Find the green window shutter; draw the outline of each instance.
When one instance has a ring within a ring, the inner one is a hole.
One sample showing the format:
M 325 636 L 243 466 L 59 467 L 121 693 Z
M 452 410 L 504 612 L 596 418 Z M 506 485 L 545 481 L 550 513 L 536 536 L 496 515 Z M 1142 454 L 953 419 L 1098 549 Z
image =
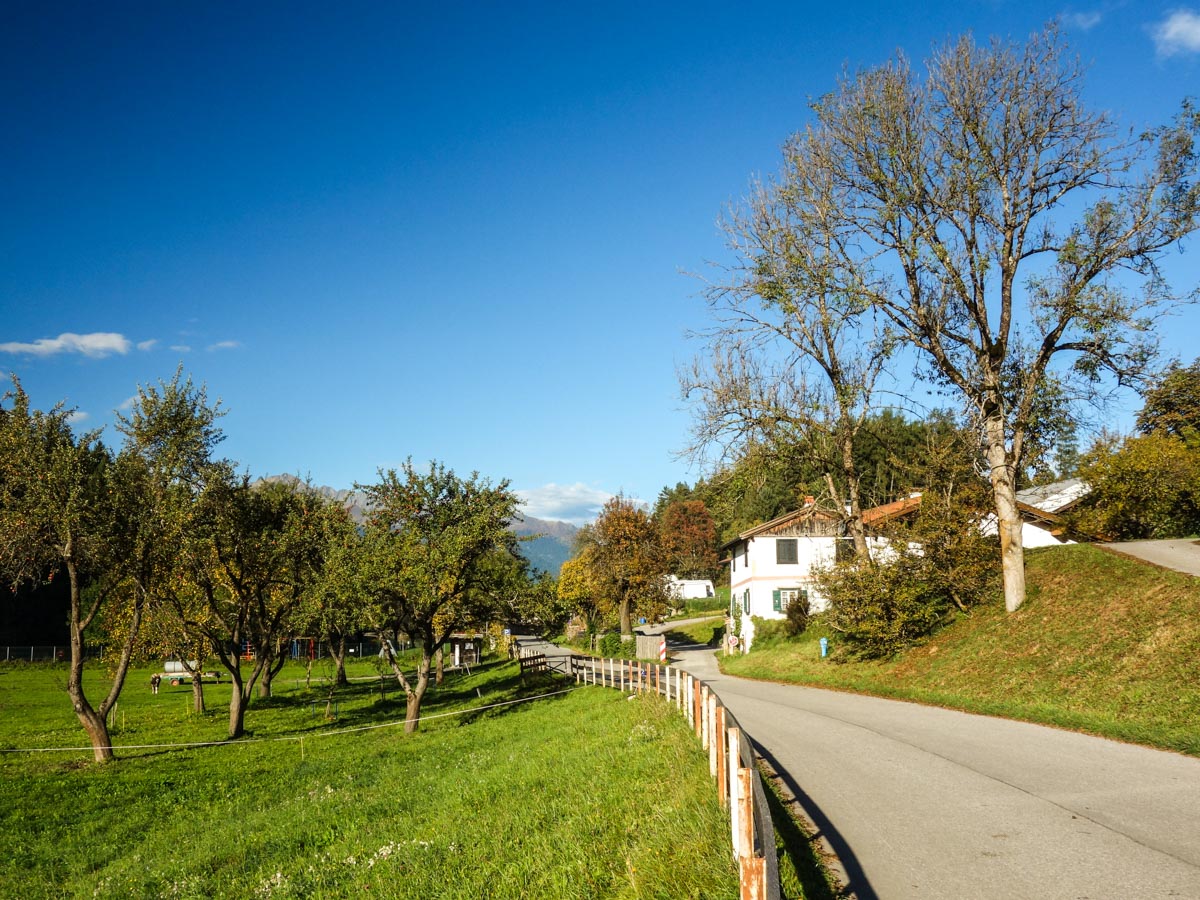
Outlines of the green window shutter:
M 777 589 L 772 591 L 772 595 L 773 611 L 782 611 L 781 596 L 781 591 Z
M 746 589 L 743 596 L 744 610 L 745 614 L 750 614 L 750 591 Z

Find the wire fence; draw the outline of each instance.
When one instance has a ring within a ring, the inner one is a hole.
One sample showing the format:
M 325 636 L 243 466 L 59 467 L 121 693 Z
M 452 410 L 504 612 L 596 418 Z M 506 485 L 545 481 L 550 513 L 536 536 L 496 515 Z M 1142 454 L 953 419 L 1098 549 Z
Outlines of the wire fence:
M 3 647 L 3 655 L 0 659 L 6 662 L 64 662 L 70 659 L 70 645 L 10 645 Z M 89 651 L 85 651 L 85 658 L 92 658 L 99 655 L 99 651 Z

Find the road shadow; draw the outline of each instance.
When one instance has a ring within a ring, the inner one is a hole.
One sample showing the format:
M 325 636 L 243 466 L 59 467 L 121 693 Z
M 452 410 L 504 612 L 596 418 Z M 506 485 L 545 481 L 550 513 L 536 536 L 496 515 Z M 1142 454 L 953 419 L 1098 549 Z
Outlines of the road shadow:
M 814 830 L 811 840 L 821 840 L 834 855 L 840 865 L 843 888 L 837 896 L 857 900 L 879 900 L 851 847 L 813 799 L 803 790 L 770 752 L 755 742 L 756 753 L 771 766 L 780 781 L 795 799 L 804 815 Z

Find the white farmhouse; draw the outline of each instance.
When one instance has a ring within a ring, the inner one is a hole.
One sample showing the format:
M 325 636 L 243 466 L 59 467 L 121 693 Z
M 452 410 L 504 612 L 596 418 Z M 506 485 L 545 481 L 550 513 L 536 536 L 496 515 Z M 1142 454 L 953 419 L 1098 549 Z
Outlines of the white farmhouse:
M 721 548 L 730 555 L 725 561 L 730 565 L 730 615 L 742 614 L 740 640 L 747 651 L 753 642 L 754 626 L 751 618 L 783 619 L 788 605 L 796 600 L 807 600 L 811 612 L 822 612 L 829 602 L 820 594 L 813 572 L 853 552 L 852 538 L 845 536 L 841 517 L 817 507 L 812 497 L 808 497 L 803 507 L 741 533 Z M 864 525 L 872 530 L 917 508 L 921 495 L 917 495 L 863 512 Z M 870 536 L 872 554 L 886 546 L 886 538 Z

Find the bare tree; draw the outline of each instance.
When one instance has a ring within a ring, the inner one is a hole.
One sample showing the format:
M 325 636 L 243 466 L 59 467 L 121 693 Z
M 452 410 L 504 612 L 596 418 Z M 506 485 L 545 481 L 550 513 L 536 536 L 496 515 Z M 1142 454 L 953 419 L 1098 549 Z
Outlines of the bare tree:
M 1066 52 L 1061 36 L 1052 25 L 1022 45 L 997 41 L 982 47 L 966 36 L 935 51 L 922 78 L 902 56 L 884 66 L 844 77 L 837 90 L 814 103 L 815 123 L 788 141 L 783 186 L 828 179 L 831 201 L 815 204 L 801 194 L 793 225 L 799 240 L 820 245 L 831 257 L 832 292 L 858 298 L 886 317 L 901 339 L 919 351 L 919 372 L 959 392 L 976 419 L 999 523 L 1006 607 L 1015 611 L 1025 597 L 1023 551 L 1015 483 L 1036 405 L 1048 375 L 1074 379 L 1078 387 L 1100 389 L 1107 374 L 1123 385 L 1141 377 L 1154 358 L 1153 319 L 1183 298 L 1169 290 L 1157 265 L 1164 250 L 1195 229 L 1200 202 L 1194 141 L 1200 118 L 1188 103 L 1172 124 L 1138 135 L 1122 136 L 1108 114 L 1087 109 L 1081 98 L 1082 68 Z
M 890 355 L 892 339 L 854 278 L 839 270 L 847 263 L 841 240 L 838 186 L 825 169 L 793 167 L 789 158 L 778 181 L 754 183 L 750 197 L 727 214 L 723 226 L 736 259 L 725 281 L 709 285 L 705 295 L 717 324 L 704 333 L 710 350 L 681 375 L 682 392 L 696 404 L 693 456 L 713 444 L 741 453 L 751 444 L 804 455 L 824 473 L 831 502 L 844 519 L 859 557 L 868 558 L 862 516 L 860 481 L 854 450 L 871 411 L 876 385 Z

